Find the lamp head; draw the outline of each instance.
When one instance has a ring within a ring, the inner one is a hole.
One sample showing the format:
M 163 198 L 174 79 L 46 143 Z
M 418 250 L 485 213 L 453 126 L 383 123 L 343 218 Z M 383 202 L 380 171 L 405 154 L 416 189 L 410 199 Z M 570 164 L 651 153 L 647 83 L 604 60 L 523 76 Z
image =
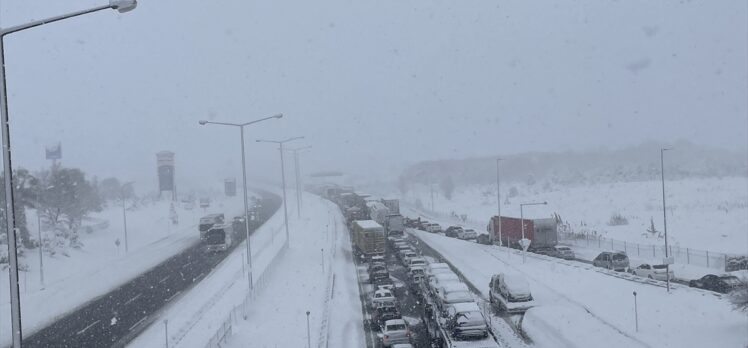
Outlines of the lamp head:
M 205 125 L 209 122 L 206 120 L 199 120 L 199 124 L 201 125 Z
M 277 114 L 271 117 L 278 119 L 282 118 L 284 116 L 282 115 L 284 114 L 281 113 Z
M 110 0 L 109 3 L 111 8 L 116 10 L 121 13 L 129 12 L 137 7 L 137 0 Z

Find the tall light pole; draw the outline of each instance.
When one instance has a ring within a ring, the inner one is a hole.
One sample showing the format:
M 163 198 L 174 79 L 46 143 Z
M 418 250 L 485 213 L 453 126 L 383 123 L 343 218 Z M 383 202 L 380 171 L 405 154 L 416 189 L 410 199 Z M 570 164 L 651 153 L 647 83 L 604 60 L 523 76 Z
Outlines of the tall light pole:
M 128 244 L 127 221 L 126 210 L 126 206 L 125 187 L 134 183 L 133 181 L 129 181 L 122 184 L 120 190 L 121 197 L 122 201 L 123 221 L 124 234 L 125 248 L 127 254 L 129 249 Z
M 521 216 L 521 227 L 522 239 L 521 244 L 526 243 L 527 243 L 527 241 L 525 237 L 525 230 L 523 212 L 523 207 L 525 206 L 540 205 L 547 205 L 547 202 L 534 202 L 530 203 L 522 203 L 520 204 Z M 525 245 L 522 245 L 523 253 L 523 263 L 525 263 L 526 259 L 526 250 L 529 246 L 529 244 Z
M 43 257 L 43 247 L 41 231 L 41 216 L 40 212 L 41 202 L 41 194 L 49 189 L 54 188 L 54 186 L 52 185 L 40 190 L 37 193 L 36 206 L 37 224 L 38 230 L 39 252 L 40 275 L 40 279 L 41 289 L 44 289 L 45 285 L 44 280 Z
M 664 170 L 664 152 L 672 149 L 670 148 L 661 148 L 661 169 L 662 191 L 663 215 L 664 230 L 665 240 L 665 258 L 667 259 L 665 263 L 666 265 L 666 288 L 668 293 L 670 290 L 670 279 L 669 266 L 670 262 L 668 258 L 669 256 L 668 245 L 666 211 L 666 198 L 665 193 Z
M 283 117 L 282 113 L 244 123 L 214 122 L 213 121 L 201 120 L 198 123 L 202 125 L 210 124 L 237 127 L 240 129 L 241 154 L 242 164 L 243 190 L 243 201 L 244 209 L 243 213 L 246 237 L 246 247 L 247 257 L 249 290 L 253 290 L 253 281 L 252 277 L 253 269 L 252 264 L 251 249 L 249 225 L 247 188 L 246 167 L 245 150 L 244 131 L 244 127 L 260 122 L 271 119 L 279 119 Z
M 107 9 L 114 9 L 122 13 L 132 10 L 137 6 L 137 0 L 110 0 L 109 4 L 31 22 L 3 29 L 0 27 L 0 127 L 2 131 L 3 161 L 5 195 L 6 203 L 6 228 L 8 237 L 9 279 L 11 307 L 12 343 L 14 348 L 20 348 L 22 344 L 22 335 L 20 301 L 20 296 L 18 280 L 18 271 L 16 241 L 16 229 L 13 188 L 9 122 L 6 79 L 5 74 L 4 49 L 4 37 L 13 33 L 74 17 Z
M 501 214 L 500 183 L 500 168 L 499 163 L 502 159 L 497 157 L 496 162 L 496 170 L 497 192 L 497 204 L 498 224 L 499 246 L 503 245 L 502 244 L 501 218 Z M 491 245 L 493 243 L 493 233 L 489 233 Z
M 284 158 L 283 154 L 284 150 L 283 145 L 287 142 L 305 138 L 302 136 L 298 137 L 294 137 L 279 141 L 271 140 L 262 140 L 258 139 L 256 142 L 274 143 L 279 145 L 280 159 L 281 163 L 282 185 L 283 199 L 284 215 L 286 238 L 286 247 L 290 247 L 290 241 L 288 223 L 287 204 L 285 179 Z
M 292 152 L 294 156 L 295 170 L 296 194 L 297 198 L 297 210 L 298 218 L 300 218 L 300 213 L 302 200 L 302 196 L 300 184 L 301 171 L 300 168 L 299 152 L 308 149 L 312 148 L 312 146 L 306 146 L 292 149 L 288 149 L 286 150 Z

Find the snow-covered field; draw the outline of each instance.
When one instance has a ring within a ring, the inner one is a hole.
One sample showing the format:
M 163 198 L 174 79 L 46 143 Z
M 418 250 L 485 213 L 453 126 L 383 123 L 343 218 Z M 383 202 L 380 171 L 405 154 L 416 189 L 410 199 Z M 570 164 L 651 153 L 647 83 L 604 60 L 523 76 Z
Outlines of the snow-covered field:
M 39 271 L 38 249 L 29 250 L 20 261 L 28 266 L 28 272 L 19 272 L 23 326 L 25 336 L 43 327 L 75 308 L 115 288 L 190 246 L 199 240 L 197 225 L 200 217 L 207 213 L 218 212 L 237 215 L 241 213 L 242 201 L 238 196 L 215 201 L 205 210 L 198 208 L 189 211 L 175 205 L 179 220 L 179 225 L 172 225 L 169 219 L 170 201 L 165 200 L 127 211 L 128 253 L 125 253 L 122 208 L 115 205 L 91 216 L 96 221 L 109 223 L 105 228 L 88 233 L 80 231 L 80 237 L 83 247 L 79 249 L 70 248 L 66 250 L 67 256 L 58 251 L 55 255 L 43 254 L 45 288 L 42 289 Z M 10 343 L 10 314 L 8 288 L 8 270 L 3 270 L 0 275 L 0 344 Z M 28 216 L 29 228 L 35 238 L 37 229 L 36 216 L 32 210 Z M 115 243 L 118 238 L 120 242 L 119 248 Z
M 634 282 L 584 268 L 561 264 L 543 257 L 530 256 L 523 265 L 521 254 L 515 250 L 473 243 L 415 230 L 409 231 L 442 255 L 461 271 L 464 276 L 481 290 L 483 297 L 488 298 L 488 284 L 492 275 L 500 272 L 523 275 L 529 282 L 538 307 L 529 311 L 523 323 L 523 328 L 539 347 L 745 347 L 748 342 L 748 317 L 741 313 L 733 311 L 727 299 L 708 292 L 684 287 L 676 287 L 668 294 L 663 287 Z M 635 328 L 633 291 L 637 293 L 639 317 L 639 332 Z
M 164 341 L 163 319 L 168 319 L 170 347 L 203 347 L 225 322 L 232 329 L 223 347 L 303 347 L 307 345 L 306 311 L 310 311 L 310 340 L 313 346 L 346 347 L 365 347 L 355 267 L 352 260 L 349 238 L 341 215 L 335 205 L 316 196 L 304 194 L 301 219 L 297 219 L 295 200 L 289 200 L 289 221 L 290 247 L 282 251 L 275 246 L 285 241 L 282 209 L 252 236 L 253 250 L 257 250 L 257 258 L 269 261 L 274 255 L 279 255 L 270 267 L 266 262 L 259 262 L 255 267 L 255 277 L 267 269 L 256 285 L 254 296 L 246 305 L 247 319 L 243 318 L 245 311 L 243 302 L 249 286 L 240 267 L 242 248 L 238 248 L 214 272 L 162 313 L 159 324 L 152 326 L 132 343 L 133 347 L 162 345 Z M 260 248 L 261 240 L 266 240 L 276 234 L 275 242 Z
M 648 236 L 646 232 L 652 220 L 658 231 L 663 231 L 662 194 L 660 181 L 648 181 L 570 186 L 537 183 L 533 185 L 510 183 L 502 183 L 501 196 L 502 202 L 501 211 L 504 216 L 520 216 L 519 203 L 548 201 L 548 205 L 525 207 L 524 216 L 531 218 L 549 217 L 556 212 L 577 231 L 585 230 L 605 237 L 641 244 L 663 244 L 663 239 Z M 728 177 L 665 181 L 668 216 L 668 238 L 671 245 L 694 249 L 704 249 L 715 252 L 745 254 L 748 250 L 748 177 Z M 468 219 L 481 224 L 481 230 L 484 230 L 490 216 L 497 214 L 496 185 L 457 187 L 451 200 L 445 198 L 438 187 L 434 188 L 434 211 L 446 215 L 452 213 L 467 214 Z M 405 193 L 404 200 L 415 206 L 418 199 L 425 209 L 429 209 L 431 202 L 430 191 L 423 186 Z M 628 225 L 609 226 L 608 222 L 614 213 L 619 213 L 628 219 Z M 509 197 L 511 192 L 516 190 L 517 196 Z

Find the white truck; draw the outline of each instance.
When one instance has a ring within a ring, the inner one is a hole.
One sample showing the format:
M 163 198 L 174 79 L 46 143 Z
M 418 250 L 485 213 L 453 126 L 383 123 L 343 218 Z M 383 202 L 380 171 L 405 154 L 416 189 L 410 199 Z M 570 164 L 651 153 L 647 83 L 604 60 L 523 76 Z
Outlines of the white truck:
M 370 213 L 370 218 L 384 227 L 388 237 L 391 236 L 403 236 L 405 227 L 403 216 L 398 213 L 400 212 L 394 212 L 382 202 L 378 201 L 370 201 L 366 203 Z

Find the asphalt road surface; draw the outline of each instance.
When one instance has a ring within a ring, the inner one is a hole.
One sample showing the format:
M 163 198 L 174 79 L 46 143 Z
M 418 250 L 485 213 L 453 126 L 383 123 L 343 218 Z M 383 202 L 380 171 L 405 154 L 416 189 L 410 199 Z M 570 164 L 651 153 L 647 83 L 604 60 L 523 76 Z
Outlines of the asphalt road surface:
M 23 347 L 121 347 L 134 338 L 152 323 L 157 317 L 156 313 L 165 305 L 208 275 L 239 243 L 235 244 L 229 251 L 221 253 L 206 253 L 199 243 L 167 260 L 124 285 L 86 304 L 23 340 Z M 279 207 L 282 202 L 278 196 L 268 193 L 262 193 L 262 206 L 260 210 L 260 222 L 264 223 Z M 227 216 L 227 221 L 234 217 Z
M 402 316 L 409 324 L 411 335 L 411 343 L 415 347 L 421 347 L 425 348 L 431 346 L 428 336 L 422 321 L 423 305 L 416 294 L 411 291 L 407 276 L 407 271 L 393 254 L 388 253 L 386 261 L 390 276 L 395 285 L 394 295 L 397 299 Z M 367 342 L 367 348 L 375 348 L 382 347 L 381 340 L 375 335 L 381 332 L 379 327 L 371 321 L 371 310 L 370 301 L 375 288 L 368 280 L 367 267 L 367 263 L 358 258 L 353 257 L 356 263 L 359 279 L 359 287 L 361 295 L 362 309 L 365 317 L 364 326 Z

